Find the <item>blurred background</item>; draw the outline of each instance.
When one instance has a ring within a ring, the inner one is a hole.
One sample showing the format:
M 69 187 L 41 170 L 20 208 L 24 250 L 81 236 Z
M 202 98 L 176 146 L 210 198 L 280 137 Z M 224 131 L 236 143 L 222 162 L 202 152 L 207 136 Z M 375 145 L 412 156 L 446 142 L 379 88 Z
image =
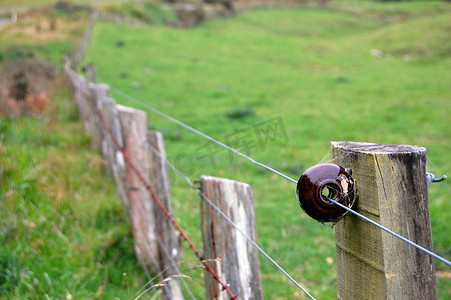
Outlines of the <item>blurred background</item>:
M 99 12 L 88 51 L 81 65 L 91 63 L 96 66 L 97 81 L 110 84 L 112 97 L 120 104 L 144 109 L 114 89 L 119 90 L 280 171 L 297 180 L 304 170 L 320 162 L 329 162 L 329 142 L 340 141 L 417 145 L 428 149 L 428 171 L 440 176 L 451 173 L 451 1 L 327 1 L 208 0 L 204 1 L 101 1 L 0 0 L 0 285 L 0 299 L 84 299 L 101 298 L 134 299 L 147 280 L 135 257 L 132 237 L 112 180 L 106 176 L 100 154 L 90 150 L 90 137 L 85 134 L 61 74 L 63 56 L 76 50 L 85 33 L 93 9 Z M 308 217 L 298 206 L 293 183 L 267 172 L 148 111 L 148 128 L 163 132 L 169 161 L 194 181 L 206 174 L 250 183 L 254 191 L 259 245 L 318 299 L 335 299 L 337 278 L 334 230 Z M 431 185 L 429 196 L 434 252 L 451 260 L 451 232 L 447 223 L 451 218 L 451 182 Z M 199 198 L 175 172 L 170 178 L 174 215 L 198 246 L 202 243 L 199 227 Z M 260 257 L 265 299 L 305 299 L 304 295 L 265 259 Z M 195 258 L 186 247 L 180 270 L 190 278 L 187 282 L 196 298 L 203 299 L 203 272 Z M 449 267 L 436 261 L 439 299 L 451 299 L 451 275 Z M 157 299 L 161 291 L 154 289 L 144 296 Z M 263 126 L 266 134 L 263 139 L 258 130 Z

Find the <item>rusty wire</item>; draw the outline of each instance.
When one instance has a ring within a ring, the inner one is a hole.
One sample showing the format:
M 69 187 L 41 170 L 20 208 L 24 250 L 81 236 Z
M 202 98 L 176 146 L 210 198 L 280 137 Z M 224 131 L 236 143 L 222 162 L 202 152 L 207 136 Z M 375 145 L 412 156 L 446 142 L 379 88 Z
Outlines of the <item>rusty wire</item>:
M 150 192 L 153 199 L 158 206 L 170 221 L 180 234 L 187 243 L 201 263 L 204 265 L 204 269 L 208 271 L 211 275 L 221 286 L 222 290 L 227 292 L 230 295 L 231 299 L 237 299 L 237 297 L 230 289 L 228 284 L 224 283 L 216 272 L 206 262 L 203 256 L 195 246 L 191 240 L 186 234 L 171 213 L 162 202 L 157 195 L 138 168 L 136 167 L 131 159 L 125 150 L 120 144 L 112 132 L 109 128 L 102 113 L 97 106 L 92 96 L 84 94 L 84 95 L 92 104 L 99 118 L 101 125 L 105 132 L 107 132 L 111 139 L 117 146 L 120 150 L 124 158 L 124 161 L 128 164 L 130 168 L 135 174 L 148 191 Z
M 266 169 L 296 184 L 297 184 L 297 180 L 294 179 L 270 167 L 253 159 L 225 144 L 220 142 L 215 139 L 168 115 L 129 95 L 114 87 L 110 87 L 114 90 L 128 100 L 140 105 L 145 108 L 154 113 L 184 128 L 189 131 L 198 135 L 222 147 L 229 150 L 237 155 L 242 157 L 253 163 Z M 427 254 L 444 263 L 449 266 L 451 266 L 451 262 L 429 250 L 407 239 L 387 228 L 367 218 L 365 218 L 360 214 L 349 208 L 345 208 L 350 212 L 390 234 L 402 240 L 410 245 Z M 437 182 L 447 179 L 446 174 L 443 178 L 432 180 L 432 182 Z M 333 201 L 336 204 L 340 206 L 339 202 Z

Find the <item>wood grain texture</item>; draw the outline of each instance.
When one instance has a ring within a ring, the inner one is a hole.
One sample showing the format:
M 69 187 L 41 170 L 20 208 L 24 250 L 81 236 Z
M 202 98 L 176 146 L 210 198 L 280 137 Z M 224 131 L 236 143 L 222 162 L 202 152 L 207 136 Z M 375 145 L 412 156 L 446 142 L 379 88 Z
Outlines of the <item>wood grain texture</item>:
M 113 165 L 115 164 L 114 145 L 113 141 L 111 136 L 112 132 L 111 128 L 112 118 L 109 107 L 116 104 L 114 100 L 108 97 L 100 97 L 99 100 L 101 113 L 105 121 L 106 128 L 102 127 L 102 133 L 103 137 L 102 146 L 102 154 L 104 161 L 104 165 L 108 176 L 114 178 L 113 169 Z
M 426 148 L 414 146 L 384 145 L 363 143 L 331 142 L 331 161 L 345 168 L 351 168 L 356 182 L 358 197 L 356 211 L 414 242 L 432 251 L 432 241 L 426 181 Z M 335 225 L 337 256 L 338 280 L 338 299 L 437 299 L 437 288 L 433 258 L 419 250 L 352 214 L 349 215 Z
M 150 183 L 161 201 L 172 214 L 172 210 L 170 192 L 169 171 L 165 162 L 166 154 L 162 132 L 152 131 L 147 132 L 147 141 L 152 148 L 156 153 L 149 149 L 150 165 Z M 155 221 L 156 231 L 160 239 L 158 246 L 158 257 L 159 265 L 165 279 L 177 273 L 173 265 L 178 265 L 179 260 L 178 256 L 181 246 L 177 235 L 171 222 L 154 201 Z M 170 293 L 167 293 L 164 288 L 164 299 L 184 299 L 179 280 L 175 279 L 166 283 Z
M 135 242 L 135 250 L 139 261 L 145 264 L 155 271 L 158 271 L 154 265 L 158 254 L 158 243 L 155 231 L 155 215 L 152 203 L 153 203 L 150 193 L 147 189 L 145 184 L 141 182 L 136 173 L 132 170 L 128 164 L 125 164 L 126 188 L 126 192 L 129 203 L 129 217 L 131 222 L 133 235 Z M 120 105 L 116 105 L 121 123 L 121 129 L 124 146 L 123 152 L 131 158 L 133 164 L 143 175 L 145 181 L 149 183 L 149 159 L 145 143 L 147 136 L 147 117 L 145 112 Z
M 240 233 L 201 198 L 201 224 L 205 258 L 213 260 L 208 263 L 215 270 L 223 281 L 230 285 L 231 291 L 240 299 L 263 299 L 263 294 L 260 275 L 258 252 Z M 257 239 L 253 194 L 251 187 L 247 184 L 226 179 L 201 176 L 201 191 L 209 199 L 256 243 Z M 205 281 L 206 299 L 230 299 L 230 297 L 209 274 L 204 274 Z
M 104 88 L 96 84 L 96 75 L 95 66 L 91 63 L 84 67 L 86 72 L 88 83 L 88 88 L 89 94 L 88 104 L 90 107 L 91 112 L 89 116 L 90 128 L 91 144 L 91 148 L 95 151 L 102 151 L 103 132 L 99 117 L 98 111 L 102 108 L 100 106 L 99 99 L 103 93 L 109 94 L 109 87 L 105 85 L 105 91 L 103 90 Z
M 115 181 L 115 185 L 120 196 L 120 198 L 124 212 L 124 216 L 128 219 L 129 211 L 129 204 L 126 192 L 125 164 L 122 152 L 123 142 L 119 117 L 116 104 L 114 99 L 107 97 L 101 97 L 101 106 L 103 115 L 108 129 L 104 131 L 104 136 L 105 138 L 102 145 L 102 150 L 104 157 L 106 167 L 112 177 Z
M 90 119 L 92 112 L 91 107 L 88 103 L 89 88 L 87 80 L 81 75 L 79 75 L 74 72 L 74 86 L 75 94 L 74 94 L 79 112 L 80 119 L 82 120 L 84 128 L 85 128 L 85 132 L 89 135 L 91 134 Z
M 106 162 L 109 157 L 109 151 L 107 147 L 107 139 L 109 139 L 109 133 L 106 129 L 102 123 L 100 113 L 105 121 L 108 116 L 108 112 L 104 110 L 103 105 L 104 99 L 109 99 L 110 91 L 108 85 L 104 84 L 96 84 L 90 83 L 90 87 L 92 91 L 93 96 L 93 100 L 95 107 L 96 116 L 94 122 L 95 120 L 95 126 L 97 130 L 98 139 L 97 143 L 99 144 L 101 153 L 104 158 Z M 108 175 L 112 177 L 112 172 L 110 164 L 106 163 L 105 166 Z

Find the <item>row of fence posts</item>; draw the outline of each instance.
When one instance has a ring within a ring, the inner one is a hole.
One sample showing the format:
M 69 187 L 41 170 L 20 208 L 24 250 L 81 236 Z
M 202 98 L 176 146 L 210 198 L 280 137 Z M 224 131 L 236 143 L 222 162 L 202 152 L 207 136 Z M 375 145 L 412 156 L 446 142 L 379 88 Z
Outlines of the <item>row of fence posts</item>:
M 173 265 L 179 263 L 182 251 L 178 234 L 167 217 L 154 202 L 151 195 L 137 175 L 124 161 L 123 153 L 127 154 L 166 207 L 171 211 L 170 185 L 163 135 L 157 131 L 148 131 L 147 117 L 145 112 L 117 104 L 109 95 L 109 86 L 95 83 L 95 70 L 91 64 L 85 68 L 87 79 L 72 69 L 68 58 L 64 64 L 64 73 L 66 81 L 79 112 L 79 116 L 88 135 L 90 135 L 93 150 L 99 151 L 103 154 L 106 172 L 114 178 L 124 211 L 130 222 L 135 242 L 135 252 L 139 262 L 146 265 L 156 274 L 161 272 L 165 278 L 178 274 Z M 208 204 L 201 198 L 201 226 L 203 241 L 203 255 L 222 280 L 230 284 L 230 288 L 239 299 L 262 299 L 263 292 L 261 286 L 258 251 Z M 201 192 L 227 215 L 251 238 L 256 242 L 257 236 L 256 232 L 253 193 L 251 187 L 247 184 L 226 179 L 204 176 L 200 178 Z M 222 291 L 220 285 L 205 273 L 205 299 L 226 299 L 227 295 Z M 169 280 L 166 284 L 172 299 L 183 299 L 183 294 L 179 280 Z M 98 112 L 102 114 L 107 127 L 100 120 Z M 150 151 L 149 147 L 159 152 Z
M 146 187 L 124 161 L 123 153 L 127 153 L 166 206 L 171 211 L 170 185 L 163 136 L 160 132 L 147 130 L 148 126 L 146 112 L 119 105 L 109 95 L 109 86 L 95 83 L 95 73 L 93 65 L 86 68 L 87 79 L 72 69 L 69 59 L 64 62 L 64 74 L 86 132 L 91 136 L 92 148 L 102 152 L 107 173 L 114 178 L 126 215 L 129 219 L 134 237 L 137 259 L 142 263 L 152 267 L 152 261 L 158 261 L 154 272 L 162 271 L 165 278 L 176 274 L 173 264 L 179 263 L 181 250 L 178 234 L 168 219 L 154 202 Z M 414 146 L 392 146 L 361 143 L 331 142 L 331 159 L 337 164 L 351 167 L 358 186 L 359 203 L 357 211 L 428 249 L 432 249 L 432 239 L 425 172 L 426 158 L 426 149 Z M 351 214 L 335 225 L 336 237 L 338 280 L 338 298 L 343 299 L 409 299 L 414 298 L 437 299 L 437 289 L 433 258 L 386 233 L 356 216 Z M 240 299 L 262 299 L 263 295 L 257 250 L 208 204 L 202 200 L 200 213 L 204 255 L 214 269 Z M 253 241 L 257 239 L 252 188 L 248 184 L 203 175 L 200 179 L 200 188 L 203 194 L 233 220 Z M 220 286 L 209 275 L 205 274 L 205 299 L 227 299 Z M 171 280 L 166 284 L 170 292 L 177 300 L 183 298 L 178 280 Z M 108 128 L 104 128 L 97 112 L 101 112 Z M 155 148 L 158 153 L 150 151 L 149 147 Z
M 162 269 L 164 278 L 177 274 L 172 264 L 179 262 L 182 251 L 178 235 L 170 221 L 155 204 L 145 186 L 125 162 L 123 153 L 127 153 L 166 207 L 171 211 L 170 187 L 163 136 L 158 131 L 148 131 L 147 117 L 145 112 L 116 104 L 115 100 L 111 98 L 108 85 L 96 83 L 94 66 L 86 67 L 87 79 L 75 71 L 88 49 L 94 25 L 99 15 L 94 10 L 80 49 L 63 62 L 64 75 L 85 130 L 91 137 L 93 149 L 102 152 L 107 172 L 115 181 L 125 214 L 131 225 L 137 259 L 157 273 Z M 427 249 L 432 250 L 432 238 L 426 179 L 426 148 L 412 146 L 375 145 L 367 143 L 331 142 L 330 159 L 335 163 L 352 169 L 357 188 L 358 199 L 357 212 L 385 226 Z M 434 261 L 431 256 L 384 232 L 353 214 L 349 214 L 335 225 L 337 260 L 337 271 L 338 299 L 438 299 Z M 263 293 L 259 268 L 258 252 L 222 217 L 202 199 L 200 212 L 204 254 L 209 264 L 239 299 L 263 299 Z M 257 239 L 252 188 L 247 184 L 225 179 L 203 176 L 200 180 L 200 190 L 253 240 Z M 228 299 L 227 295 L 209 275 L 205 274 L 205 299 Z M 164 298 L 183 299 L 180 281 L 171 280 L 166 283 Z M 107 129 L 100 119 L 98 112 L 102 112 Z M 149 151 L 149 145 L 159 153 Z

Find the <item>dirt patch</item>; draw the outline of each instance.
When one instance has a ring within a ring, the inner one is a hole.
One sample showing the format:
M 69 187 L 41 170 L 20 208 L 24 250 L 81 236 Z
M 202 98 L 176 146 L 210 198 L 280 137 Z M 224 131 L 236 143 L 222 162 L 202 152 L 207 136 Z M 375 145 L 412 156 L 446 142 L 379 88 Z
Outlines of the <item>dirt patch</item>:
M 0 45 L 3 41 L 6 44 L 12 40 L 17 44 L 45 44 L 54 41 L 64 40 L 70 42 L 77 43 L 87 25 L 86 11 L 77 11 L 69 13 L 64 11 L 55 10 L 54 8 L 49 8 L 41 10 L 30 12 L 24 15 L 19 16 L 16 22 L 5 26 L 2 30 L 3 32 L 0 37 Z
M 5 71 L 0 82 L 0 114 L 15 117 L 25 114 L 31 116 L 40 116 L 44 114 L 50 106 L 54 91 L 53 87 L 57 76 L 57 72 L 55 66 L 48 62 L 42 60 L 30 59 L 25 60 L 17 59 L 6 64 L 4 68 Z

